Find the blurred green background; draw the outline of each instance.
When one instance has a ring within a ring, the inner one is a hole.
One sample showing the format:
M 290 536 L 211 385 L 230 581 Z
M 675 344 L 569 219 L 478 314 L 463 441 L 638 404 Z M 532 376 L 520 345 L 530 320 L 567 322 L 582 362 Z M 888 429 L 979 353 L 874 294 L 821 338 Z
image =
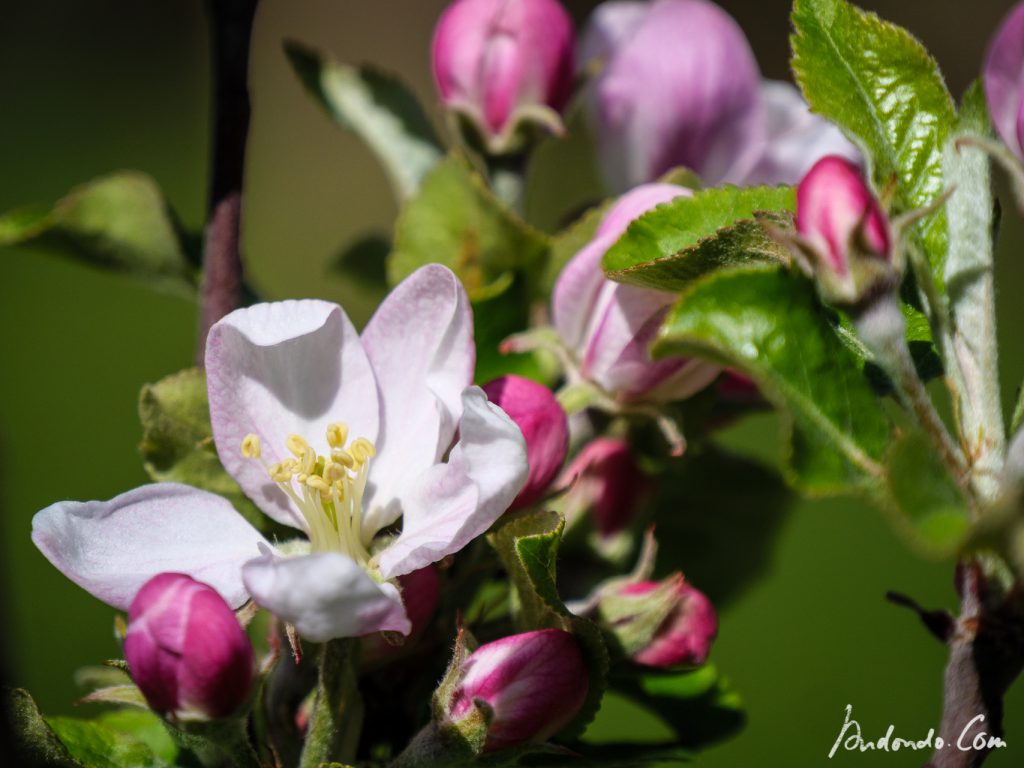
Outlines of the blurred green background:
M 58 574 L 29 542 L 33 513 L 58 499 L 104 499 L 146 481 L 138 454 L 137 394 L 141 385 L 192 364 L 197 307 L 185 301 L 152 293 L 129 280 L 64 262 L 37 248 L 0 249 L 0 542 L 4 583 L 0 639 L 5 678 L 30 689 L 49 714 L 73 712 L 73 670 L 116 654 L 111 612 Z M 950 565 L 919 561 L 895 537 L 880 514 L 855 499 L 792 503 L 765 577 L 722 610 L 720 638 L 713 657 L 746 700 L 750 722 L 739 737 L 700 756 L 701 766 L 922 765 L 924 756 L 907 753 L 827 756 L 849 702 L 869 738 L 878 738 L 892 722 L 899 736 L 921 738 L 938 723 L 945 649 L 927 635 L 911 614 L 882 600 L 888 588 L 908 593 L 927 606 L 955 606 Z M 50 203 L 78 183 L 114 170 L 136 168 L 155 176 L 187 226 L 198 230 L 203 218 L 208 138 L 207 36 L 202 4 L 196 0 L 94 0 L 83 2 L 4 3 L 0 22 L 0 211 L 28 203 Z M 436 115 L 427 65 L 429 37 L 443 0 L 264 0 L 257 19 L 252 60 L 253 117 L 244 220 L 244 247 L 252 281 L 267 299 L 312 295 L 342 301 L 354 300 L 328 266 L 343 246 L 362 234 L 388 231 L 397 210 L 382 173 L 356 140 L 338 130 L 304 94 L 282 55 L 281 40 L 293 36 L 350 61 L 370 61 L 410 81 Z M 976 76 L 986 41 L 1010 2 L 889 0 L 862 4 L 916 32 L 940 61 L 955 96 Z M 1024 374 L 1024 352 L 1018 334 L 1024 310 L 1015 300 L 1024 281 L 1024 227 L 1009 208 L 1004 218 L 998 278 L 1004 395 L 1008 405 Z M 543 225 L 595 193 L 593 175 L 574 169 L 586 156 L 585 144 L 572 138 L 543 152 L 555 166 L 536 176 L 529 211 Z M 780 0 L 722 2 L 747 31 L 766 76 L 787 77 L 788 2 Z M 1011 694 L 1006 706 L 1007 748 L 990 760 L 994 768 L 1024 765 L 1024 683 Z M 594 727 L 601 738 L 634 738 L 658 726 L 619 702 L 610 702 Z M 762 416 L 722 437 L 731 446 L 763 456 L 775 451 L 774 419 Z M 569 3 L 579 23 L 594 3 Z

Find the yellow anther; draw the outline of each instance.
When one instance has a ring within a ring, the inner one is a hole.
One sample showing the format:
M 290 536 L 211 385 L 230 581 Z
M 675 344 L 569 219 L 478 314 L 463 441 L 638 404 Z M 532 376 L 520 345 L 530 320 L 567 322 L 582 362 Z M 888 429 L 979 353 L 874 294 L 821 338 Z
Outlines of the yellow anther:
M 243 457 L 250 459 L 259 459 L 261 452 L 261 446 L 260 439 L 257 435 L 250 433 L 242 440 L 241 451 Z
M 292 452 L 297 458 L 302 459 L 312 452 L 310 447 L 306 440 L 299 436 L 292 434 L 287 439 L 286 443 L 288 450 Z
M 288 464 L 295 460 L 285 460 L 287 461 L 277 463 L 268 468 L 268 473 L 275 482 L 282 483 L 290 481 L 293 473 L 293 464 Z
M 356 462 L 350 453 L 341 449 L 335 448 L 331 453 L 331 457 L 334 462 L 345 467 L 350 468 L 354 467 Z
M 332 483 L 340 481 L 346 474 L 345 467 L 340 463 L 330 463 L 323 471 L 322 476 L 327 482 Z
M 370 441 L 365 438 L 360 437 L 355 440 L 349 448 L 349 451 L 359 464 L 365 463 L 370 458 L 376 455 L 375 447 Z
M 317 456 L 313 450 L 309 449 L 301 456 L 299 463 L 301 470 L 304 474 L 314 474 L 316 469 Z
M 305 481 L 306 486 L 318 491 L 323 495 L 330 494 L 330 485 L 321 477 L 317 475 L 310 475 Z
M 333 487 L 339 499 L 344 500 L 346 493 L 346 487 L 343 480 L 340 479 L 334 482 Z
M 329 424 L 326 434 L 328 443 L 333 448 L 339 449 L 343 447 L 348 438 L 349 429 L 346 423 L 340 422 Z

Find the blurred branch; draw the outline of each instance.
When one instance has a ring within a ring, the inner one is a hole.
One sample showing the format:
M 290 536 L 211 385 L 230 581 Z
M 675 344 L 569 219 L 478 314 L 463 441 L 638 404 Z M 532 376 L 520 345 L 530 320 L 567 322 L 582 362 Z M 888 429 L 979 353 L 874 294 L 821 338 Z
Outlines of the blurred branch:
M 211 27 L 211 52 L 213 83 L 213 133 L 211 150 L 209 199 L 203 258 L 204 277 L 201 295 L 199 336 L 197 346 L 197 362 L 203 365 L 207 332 L 214 323 L 241 303 L 243 281 L 240 248 L 240 222 L 246 146 L 250 116 L 248 77 L 250 38 L 258 0 L 208 0 L 207 6 Z

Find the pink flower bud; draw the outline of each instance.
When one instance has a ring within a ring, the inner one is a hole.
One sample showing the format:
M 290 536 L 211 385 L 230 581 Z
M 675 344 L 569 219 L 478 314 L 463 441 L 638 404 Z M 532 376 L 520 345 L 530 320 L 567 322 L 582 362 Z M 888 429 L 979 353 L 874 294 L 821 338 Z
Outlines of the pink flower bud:
M 680 573 L 661 582 L 645 581 L 626 584 L 615 589 L 602 597 L 598 610 L 600 615 L 633 661 L 643 665 L 662 668 L 680 665 L 695 666 L 705 663 L 717 631 L 717 619 L 715 611 L 709 600 L 699 591 L 687 584 Z M 652 627 L 652 619 L 658 623 Z
M 588 677 L 582 654 L 576 640 L 571 634 L 560 630 L 548 629 L 510 636 L 481 646 L 469 656 L 462 668 L 462 678 L 452 694 L 448 710 L 452 720 L 457 721 L 471 712 L 475 698 L 484 701 L 494 713 L 488 730 L 484 750 L 491 751 L 548 739 L 570 722 L 582 706 L 588 691 Z
M 626 529 L 650 493 L 650 481 L 634 461 L 628 445 L 624 440 L 600 437 L 587 444 L 572 461 L 560 478 L 558 486 L 568 489 L 563 499 L 566 517 L 572 519 L 588 512 L 592 514 L 595 527 L 602 536 L 607 537 Z
M 898 281 L 898 268 L 891 263 L 892 253 L 888 219 L 864 181 L 860 169 L 845 158 L 827 155 L 816 163 L 800 182 L 797 191 L 796 227 L 809 249 L 821 290 L 828 300 L 843 304 L 854 304 L 885 287 L 893 287 Z
M 561 467 L 567 452 L 569 432 L 566 414 L 552 393 L 547 387 L 520 376 L 509 375 L 491 381 L 483 387 L 490 401 L 500 407 L 513 420 L 523 433 L 526 443 L 528 467 L 528 477 L 525 485 L 512 505 L 513 509 L 525 507 L 539 500 L 548 489 Z
M 128 627 L 124 648 L 131 675 L 153 709 L 161 714 L 188 719 L 219 718 L 232 715 L 248 697 L 253 679 L 253 651 L 247 636 L 230 607 L 214 589 L 183 574 L 163 573 L 152 578 L 139 590 L 130 607 Z
M 387 659 L 400 649 L 414 644 L 427 628 L 437 609 L 440 595 L 440 579 L 436 567 L 432 564 L 425 567 L 398 577 L 402 602 L 411 626 L 409 633 L 400 640 L 377 633 L 364 636 L 362 643 L 361 663 L 368 665 L 375 665 Z
M 609 187 L 617 192 L 653 180 L 675 166 L 690 167 L 711 184 L 740 180 L 756 161 L 761 128 L 760 77 L 756 61 L 742 30 L 726 12 L 708 0 L 654 0 L 650 2 L 605 2 L 595 10 L 580 48 L 584 56 L 596 56 L 606 62 L 588 93 L 589 111 L 596 136 L 601 167 Z
M 580 376 L 596 384 L 609 395 L 624 401 L 643 399 L 664 402 L 688 397 L 711 382 L 717 374 L 717 367 L 706 362 L 679 358 L 653 361 L 648 350 L 668 309 L 679 298 L 676 294 L 617 283 L 605 278 L 601 265 L 604 254 L 626 230 L 632 221 L 658 205 L 693 193 L 682 187 L 666 184 L 650 184 L 637 187 L 621 197 L 608 211 L 591 241 L 574 256 L 560 274 L 552 296 L 553 322 L 565 345 L 577 362 Z
M 1024 160 L 1024 1 L 1017 4 L 1003 20 L 989 46 L 986 56 L 983 70 L 984 84 L 989 110 L 996 130 L 1004 142 L 1017 157 Z
M 517 130 L 524 121 L 538 123 L 556 131 L 562 130 L 559 112 L 570 96 L 574 77 L 574 36 L 571 18 L 557 0 L 456 0 L 443 13 L 436 27 L 432 47 L 432 63 L 435 82 L 445 106 L 467 118 L 479 132 L 491 152 L 497 154 L 516 149 Z

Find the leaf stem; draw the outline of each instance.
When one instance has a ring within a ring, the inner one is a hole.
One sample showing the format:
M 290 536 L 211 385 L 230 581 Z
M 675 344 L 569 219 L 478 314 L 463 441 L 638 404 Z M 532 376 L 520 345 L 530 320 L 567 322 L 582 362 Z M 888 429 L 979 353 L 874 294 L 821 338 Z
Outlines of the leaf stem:
M 357 676 L 355 668 L 355 655 L 358 648 L 358 640 L 332 640 L 323 644 L 320 657 L 317 691 L 306 738 L 298 768 L 316 768 L 323 763 L 342 762 L 351 762 L 355 755 L 363 718 L 363 707 L 357 685 Z
M 207 6 L 211 27 L 213 94 L 213 123 L 207 220 L 203 256 L 203 278 L 197 346 L 197 364 L 203 366 L 207 332 L 215 322 L 240 305 L 243 293 L 243 271 L 239 243 L 245 156 L 250 116 L 248 77 L 250 39 L 258 0 L 208 0 Z

